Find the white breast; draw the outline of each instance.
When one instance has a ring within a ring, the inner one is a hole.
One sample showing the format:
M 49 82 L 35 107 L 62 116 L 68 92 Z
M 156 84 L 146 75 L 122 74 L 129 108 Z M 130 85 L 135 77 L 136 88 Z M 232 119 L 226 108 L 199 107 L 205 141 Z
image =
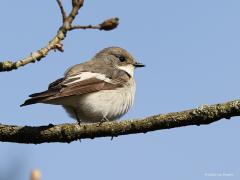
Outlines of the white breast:
M 103 90 L 98 92 L 92 93 L 85 95 L 83 95 L 76 97 L 76 105 L 75 109 L 77 112 L 80 119 L 84 122 L 97 122 L 101 121 L 104 117 L 108 119 L 109 120 L 115 120 L 119 118 L 125 114 L 130 108 L 133 104 L 135 93 L 135 83 L 133 79 L 132 78 L 130 84 L 127 85 L 123 87 L 115 89 L 116 90 Z M 68 112 L 74 117 L 75 115 L 72 111 L 67 108 L 66 107 L 67 112 Z

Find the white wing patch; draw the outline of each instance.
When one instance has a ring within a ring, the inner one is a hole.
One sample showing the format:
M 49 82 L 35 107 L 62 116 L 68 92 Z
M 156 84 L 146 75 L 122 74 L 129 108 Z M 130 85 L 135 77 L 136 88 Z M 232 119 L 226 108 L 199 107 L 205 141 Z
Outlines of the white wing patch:
M 82 72 L 78 74 L 77 75 L 68 77 L 66 80 L 67 83 L 64 84 L 67 85 L 79 82 L 92 78 L 96 78 L 100 80 L 102 80 L 106 82 L 111 82 L 111 79 L 107 78 L 104 74 L 97 73 L 87 72 Z M 76 79 L 72 81 L 71 80 L 71 79 Z M 70 80 L 69 84 L 68 81 L 68 80 Z

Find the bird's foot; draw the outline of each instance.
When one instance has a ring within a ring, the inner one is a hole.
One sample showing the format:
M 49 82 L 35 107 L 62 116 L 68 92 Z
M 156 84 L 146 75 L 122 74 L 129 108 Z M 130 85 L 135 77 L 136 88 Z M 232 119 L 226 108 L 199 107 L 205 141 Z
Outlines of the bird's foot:
M 77 122 L 80 127 L 81 125 L 81 120 L 79 119 L 77 119 Z
M 74 109 L 73 110 L 73 111 L 77 120 L 79 126 L 81 126 L 81 120 L 78 115 L 77 111 Z
M 101 124 L 105 122 L 109 122 L 110 120 L 105 117 L 103 117 L 101 121 L 98 122 L 97 127 L 101 126 Z

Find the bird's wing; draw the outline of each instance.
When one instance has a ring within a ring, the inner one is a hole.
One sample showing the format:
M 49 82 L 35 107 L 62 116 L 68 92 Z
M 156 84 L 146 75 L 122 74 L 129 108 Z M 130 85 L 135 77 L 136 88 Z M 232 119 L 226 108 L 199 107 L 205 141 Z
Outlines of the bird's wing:
M 125 73 L 120 72 L 118 77 L 117 75 L 116 78 L 110 78 L 105 75 L 100 73 L 90 72 L 81 72 L 77 74 L 72 74 L 69 76 L 64 77 L 66 78 L 61 78 L 57 80 L 50 84 L 48 90 L 30 95 L 31 98 L 25 101 L 21 106 L 38 103 L 41 102 L 45 102 L 58 99 L 65 97 L 90 93 L 95 92 L 102 90 L 109 90 L 114 89 L 120 87 L 122 87 L 125 82 L 129 79 L 129 76 Z

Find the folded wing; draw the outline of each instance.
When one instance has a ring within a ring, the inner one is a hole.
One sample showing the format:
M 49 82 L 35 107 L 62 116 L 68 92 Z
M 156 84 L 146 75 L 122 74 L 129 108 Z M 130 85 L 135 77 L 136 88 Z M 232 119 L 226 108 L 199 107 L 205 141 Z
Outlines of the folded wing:
M 61 78 L 57 80 L 50 84 L 48 90 L 30 95 L 31 98 L 26 100 L 21 106 L 24 106 L 32 104 L 45 102 L 62 98 L 70 96 L 80 95 L 95 92 L 102 90 L 108 90 L 117 88 L 123 86 L 123 82 L 126 79 L 122 78 L 114 80 L 105 76 L 104 74 L 88 72 L 81 72 L 81 73 L 65 77 L 66 78 Z

